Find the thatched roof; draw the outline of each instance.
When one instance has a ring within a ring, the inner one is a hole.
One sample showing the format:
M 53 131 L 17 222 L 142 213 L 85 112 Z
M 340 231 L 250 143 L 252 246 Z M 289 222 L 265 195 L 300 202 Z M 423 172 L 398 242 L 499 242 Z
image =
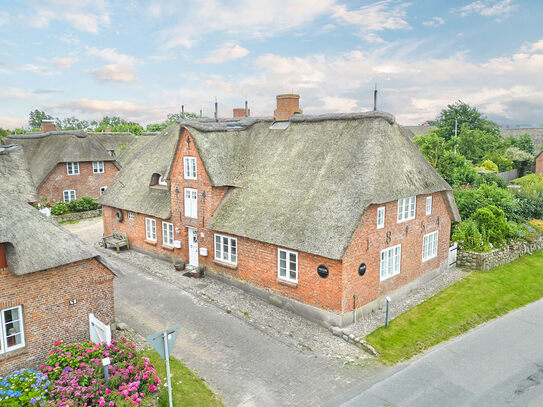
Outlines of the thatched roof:
M 436 126 L 422 125 L 417 125 L 413 126 L 401 126 L 404 128 L 409 130 L 412 134 L 412 138 L 416 136 L 424 135 L 428 134 L 431 130 L 435 130 L 437 128 Z
M 169 174 L 181 130 L 185 127 L 190 133 L 213 186 L 233 186 L 207 226 L 214 230 L 336 259 L 341 259 L 368 206 L 396 200 L 402 197 L 444 191 L 451 216 L 456 221 L 459 217 L 450 186 L 440 177 L 409 139 L 408 132 L 396 124 L 393 116 L 382 111 L 356 114 L 335 114 L 315 116 L 294 115 L 284 130 L 271 130 L 272 119 L 246 118 L 215 121 L 201 120 L 180 121 L 152 140 L 119 173 L 102 198 L 102 204 L 166 218 L 171 212 L 170 192 L 149 188 L 149 180 L 153 173 Z
M 10 135 L 3 140 L 4 143 L 14 143 L 22 145 L 25 151 L 25 155 L 35 184 L 38 188 L 45 181 L 50 173 L 59 163 L 68 162 L 101 161 L 115 161 L 115 156 L 108 153 L 108 148 L 101 143 L 102 136 L 94 135 L 90 135 L 82 131 L 53 131 L 45 133 L 18 135 Z
M 121 147 L 125 148 L 138 138 L 131 133 L 127 132 L 89 132 L 88 135 L 95 138 L 108 150 L 114 151 L 116 157 L 121 153 Z
M 130 147 L 128 156 L 122 159 L 122 168 L 100 198 L 99 202 L 104 205 L 146 214 L 165 219 L 169 218 L 171 213 L 171 200 L 170 191 L 166 189 L 158 189 L 149 187 L 152 176 L 157 173 L 165 177 L 168 173 L 174 157 L 179 137 L 180 125 L 174 124 L 155 136 L 140 136 L 135 145 Z
M 125 166 L 131 159 L 134 155 L 134 153 L 141 150 L 143 146 L 153 139 L 153 137 L 160 133 L 157 132 L 155 133 L 144 133 L 136 138 L 129 144 L 120 151 L 116 158 L 121 167 Z
M 25 158 L 22 146 L 10 144 L 12 145 L 0 145 L 0 186 L 15 194 L 24 201 L 29 202 L 36 202 L 38 198 L 37 192 Z
M 0 243 L 5 243 L 8 267 L 15 275 L 23 275 L 52 268 L 86 259 L 97 257 L 98 252 L 56 223 L 40 213 L 36 209 L 19 199 L 12 193 L 0 187 Z

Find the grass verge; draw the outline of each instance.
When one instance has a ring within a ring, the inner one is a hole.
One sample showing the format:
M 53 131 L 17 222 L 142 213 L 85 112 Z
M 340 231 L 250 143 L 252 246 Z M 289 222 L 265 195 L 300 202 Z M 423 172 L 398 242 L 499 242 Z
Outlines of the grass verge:
M 172 376 L 172 387 L 173 407 L 180 407 L 191 406 L 198 407 L 222 407 L 223 405 L 219 398 L 213 393 L 204 381 L 196 375 L 177 359 L 170 357 L 170 368 Z M 152 349 L 141 352 L 141 356 L 147 356 L 155 367 L 157 373 L 163 382 L 163 384 L 167 384 L 166 375 L 166 363 L 155 350 Z M 159 406 L 169 406 L 168 401 L 168 392 L 167 387 L 163 386 L 161 390 L 161 396 L 159 402 Z
M 381 327 L 366 337 L 367 341 L 379 352 L 384 363 L 391 364 L 406 360 L 438 343 L 459 335 L 478 325 L 543 297 L 543 249 L 530 256 L 526 255 L 515 261 L 487 272 L 474 272 L 446 289 L 391 321 L 388 329 Z

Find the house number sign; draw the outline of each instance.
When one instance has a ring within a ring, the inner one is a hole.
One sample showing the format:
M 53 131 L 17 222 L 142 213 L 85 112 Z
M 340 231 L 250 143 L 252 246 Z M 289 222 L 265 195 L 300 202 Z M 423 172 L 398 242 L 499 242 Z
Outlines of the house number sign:
M 322 278 L 327 278 L 329 274 L 329 272 L 328 268 L 324 265 L 323 266 L 322 264 L 317 267 L 317 271 L 318 275 Z
M 361 276 L 363 276 L 365 273 L 366 269 L 366 265 L 365 263 L 361 263 L 358 270 L 358 274 Z
M 77 304 L 77 299 L 70 299 L 69 301 L 69 305 L 72 306 L 78 305 Z

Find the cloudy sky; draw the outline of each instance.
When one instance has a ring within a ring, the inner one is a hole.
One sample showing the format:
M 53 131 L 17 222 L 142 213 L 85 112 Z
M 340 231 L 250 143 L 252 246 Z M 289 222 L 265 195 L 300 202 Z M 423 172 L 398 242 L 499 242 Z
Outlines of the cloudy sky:
M 410 1 L 278 0 L 186 0 L 182 1 L 48 0 L 11 1 L 0 0 L 0 128 L 27 125 L 28 113 L 36 108 L 61 118 L 73 116 L 83 119 L 98 119 L 105 115 L 115 115 L 142 123 L 163 121 L 168 113 L 180 111 L 181 103 L 190 111 L 212 115 L 214 99 L 218 99 L 220 116 L 227 117 L 247 99 L 253 115 L 272 115 L 276 95 L 293 91 L 301 95 L 301 104 L 305 113 L 366 111 L 372 108 L 372 93 L 376 83 L 379 90 L 378 108 L 393 113 L 401 124 L 419 124 L 436 116 L 443 107 L 457 100 L 468 102 L 502 125 L 542 125 L 543 118 L 543 2 L 539 0 L 414 0 Z

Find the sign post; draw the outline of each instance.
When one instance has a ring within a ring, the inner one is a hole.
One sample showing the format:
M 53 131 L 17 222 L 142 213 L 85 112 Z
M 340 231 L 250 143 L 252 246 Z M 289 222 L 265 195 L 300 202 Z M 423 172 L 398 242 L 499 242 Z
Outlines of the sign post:
M 173 407 L 171 379 L 169 358 L 170 352 L 172 348 L 180 329 L 180 325 L 177 325 L 172 328 L 149 336 L 148 335 L 147 339 L 151 344 L 155 350 L 159 353 L 161 357 L 165 359 L 166 363 L 167 377 L 167 381 L 169 400 L 169 406 Z

